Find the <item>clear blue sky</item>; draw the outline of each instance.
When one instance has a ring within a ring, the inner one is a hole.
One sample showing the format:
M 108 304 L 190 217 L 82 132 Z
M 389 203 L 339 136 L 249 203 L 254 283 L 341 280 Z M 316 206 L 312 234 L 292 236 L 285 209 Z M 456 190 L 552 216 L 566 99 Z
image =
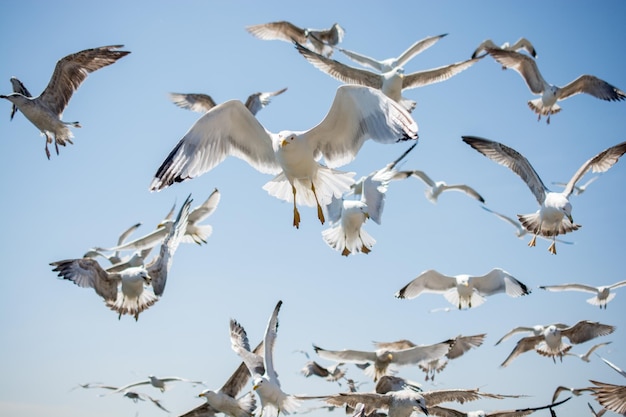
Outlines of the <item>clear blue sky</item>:
M 347 30 L 342 47 L 381 59 L 397 55 L 418 39 L 447 32 L 448 36 L 404 66 L 407 73 L 468 59 L 479 43 L 488 37 L 498 44 L 525 36 L 537 47 L 539 67 L 547 81 L 563 85 L 586 72 L 626 90 L 623 51 L 625 3 L 616 1 L 599 3 L 543 2 L 335 2 L 112 1 L 95 3 L 18 1 L 5 4 L 0 19 L 1 93 L 11 92 L 9 77 L 18 76 L 35 95 L 46 86 L 57 59 L 82 49 L 120 43 L 132 54 L 90 76 L 71 100 L 63 119 L 81 121 L 82 129 L 74 129 L 75 141 L 47 161 L 39 132 L 20 113 L 9 123 L 10 102 L 1 103 L 0 141 L 4 276 L 0 284 L 0 415 L 49 417 L 165 415 L 150 403 L 135 404 L 119 396 L 98 397 L 100 390 L 72 390 L 78 383 L 97 382 L 118 386 L 153 375 L 205 380 L 208 387 L 219 389 L 239 363 L 228 338 L 228 319 L 240 320 L 256 344 L 277 301 L 283 299 L 275 362 L 285 392 L 321 395 L 346 389 L 298 374 L 307 359 L 294 350 L 305 350 L 324 364 L 312 351 L 312 342 L 328 349 L 372 349 L 372 341 L 408 340 L 427 345 L 462 334 L 488 333 L 484 345 L 455 360 L 424 389 L 479 387 L 488 392 L 525 395 L 529 398 L 449 405 L 464 410 L 495 410 L 547 404 L 557 386 L 584 387 L 590 379 L 622 384 L 623 380 L 594 356 L 589 364 L 570 356 L 560 364 L 529 351 L 504 369 L 499 368 L 518 338 L 493 346 L 502 335 L 515 326 L 591 320 L 618 326 L 614 334 L 572 347 L 579 354 L 598 342 L 614 342 L 598 352 L 619 366 L 626 367 L 626 290 L 622 289 L 604 311 L 585 303 L 586 293 L 546 293 L 537 286 L 569 282 L 608 284 L 623 279 L 626 162 L 621 161 L 579 197 L 572 197 L 574 220 L 584 227 L 562 238 L 576 243 L 557 246 L 558 256 L 549 254 L 544 239 L 531 249 L 506 225 L 461 193 L 443 194 L 435 206 L 423 197 L 423 184 L 416 179 L 390 184 L 382 225 L 369 222 L 364 226 L 377 241 L 371 254 L 342 257 L 324 243 L 314 209 L 303 207 L 300 230 L 291 227 L 291 205 L 268 195 L 261 187 L 270 177 L 231 157 L 207 174 L 154 194 L 147 188 L 159 164 L 200 115 L 177 108 L 167 98 L 168 91 L 209 93 L 217 102 L 246 98 L 250 93 L 288 88 L 257 116 L 270 131 L 310 129 L 324 117 L 340 84 L 305 61 L 288 42 L 257 40 L 243 29 L 249 25 L 285 19 L 303 27 L 324 28 L 337 21 Z M 526 155 L 546 183 L 568 180 L 583 162 L 600 151 L 626 139 L 626 103 L 608 103 L 583 94 L 564 101 L 549 126 L 525 105 L 533 97 L 519 75 L 487 58 L 448 81 L 404 92 L 419 103 L 413 114 L 420 128 L 420 142 L 402 168 L 423 170 L 439 181 L 468 183 L 479 191 L 492 209 L 511 215 L 534 212 L 538 204 L 524 183 L 511 171 L 487 159 L 462 142 L 461 135 L 476 135 L 503 142 Z M 180 205 L 191 192 L 197 205 L 216 187 L 222 192 L 221 204 L 208 222 L 215 228 L 206 245 L 181 245 L 176 254 L 163 298 L 135 321 L 109 311 L 95 292 L 58 279 L 48 263 L 81 256 L 91 247 L 113 245 L 122 229 L 142 221 L 138 236 L 153 229 L 176 201 Z M 474 310 L 428 313 L 431 309 L 449 306 L 442 296 L 427 294 L 413 300 L 395 300 L 394 293 L 424 270 L 433 268 L 447 274 L 483 274 L 496 266 L 505 269 L 534 290 L 529 296 L 515 299 L 499 294 Z M 342 168 L 363 176 L 395 159 L 407 147 L 367 142 L 355 161 Z M 149 387 L 143 387 L 176 416 L 202 403 L 198 388 L 179 383 L 163 394 Z M 559 416 L 587 416 L 588 395 L 563 404 Z M 421 382 L 424 373 L 412 367 L 400 369 L 400 375 Z M 363 371 L 351 366 L 347 376 L 365 382 Z

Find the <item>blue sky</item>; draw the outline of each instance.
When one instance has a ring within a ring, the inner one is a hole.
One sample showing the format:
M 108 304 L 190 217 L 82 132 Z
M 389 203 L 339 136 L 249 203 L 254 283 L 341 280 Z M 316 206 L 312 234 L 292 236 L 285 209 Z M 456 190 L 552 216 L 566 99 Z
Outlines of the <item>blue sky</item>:
M 364 227 L 377 241 L 370 254 L 342 257 L 324 243 L 314 208 L 303 208 L 300 230 L 291 227 L 291 205 L 268 195 L 261 187 L 272 177 L 259 173 L 242 161 L 231 157 L 205 175 L 152 194 L 147 188 L 159 164 L 200 115 L 177 108 L 167 99 L 167 92 L 207 92 L 218 102 L 245 98 L 257 91 L 288 90 L 257 115 L 269 131 L 310 129 L 324 117 L 340 84 L 305 61 L 288 42 L 257 40 L 243 29 L 249 25 L 286 19 L 302 27 L 325 28 L 337 21 L 346 31 L 342 47 L 381 59 L 398 55 L 418 39 L 448 32 L 448 36 L 404 66 L 407 74 L 467 59 L 482 40 L 489 38 L 499 44 L 525 36 L 536 46 L 538 66 L 548 81 L 562 86 L 584 73 L 595 75 L 624 90 L 626 86 L 620 39 L 625 39 L 623 2 L 584 3 L 531 1 L 524 4 L 486 2 L 285 2 L 144 1 L 95 3 L 21 1 L 8 3 L 0 16 L 1 92 L 10 93 L 9 77 L 18 76 L 35 95 L 44 89 L 58 58 L 97 45 L 123 44 L 132 54 L 90 76 L 72 98 L 63 119 L 81 121 L 82 129 L 74 129 L 75 141 L 47 161 L 39 132 L 20 113 L 9 123 L 10 103 L 4 101 L 0 135 L 4 278 L 0 286 L 1 351 L 0 414 L 14 416 L 156 416 L 165 414 L 148 402 L 136 404 L 119 396 L 98 397 L 99 390 L 72 390 L 78 383 L 97 382 L 118 386 L 153 375 L 200 379 L 218 389 L 240 363 L 228 340 L 228 321 L 233 317 L 244 325 L 253 343 L 260 338 L 276 301 L 283 299 L 275 362 L 285 392 L 318 395 L 346 389 L 298 374 L 307 359 L 295 350 L 304 350 L 324 365 L 330 364 L 313 354 L 312 343 L 328 349 L 372 349 L 372 341 L 407 339 L 426 345 L 463 334 L 488 333 L 484 345 L 453 361 L 426 389 L 481 387 L 483 391 L 530 396 L 520 399 L 449 405 L 464 410 L 498 410 L 548 404 L 557 385 L 584 387 L 589 379 L 624 384 L 617 375 L 594 356 L 589 364 L 571 356 L 558 363 L 529 351 L 504 369 L 498 367 L 515 345 L 517 337 L 494 347 L 495 342 L 514 326 L 592 320 L 617 326 L 614 334 L 572 347 L 579 354 L 601 341 L 614 342 L 597 352 L 624 369 L 626 365 L 624 289 L 603 311 L 586 303 L 587 293 L 546 293 L 537 286 L 577 281 L 601 286 L 625 279 L 620 267 L 626 221 L 623 214 L 625 166 L 621 161 L 578 197 L 572 197 L 573 217 L 583 228 L 563 237 L 574 245 L 557 244 L 558 256 L 551 255 L 543 239 L 532 249 L 506 225 L 461 193 L 443 194 L 435 206 L 423 196 L 424 185 L 416 179 L 393 183 L 388 191 L 382 226 L 369 221 Z M 626 103 L 608 103 L 583 94 L 566 100 L 549 125 L 538 121 L 525 103 L 533 97 L 519 75 L 488 57 L 446 82 L 406 91 L 404 95 L 419 102 L 413 115 L 419 126 L 420 141 L 402 168 L 423 170 L 436 180 L 467 183 L 481 192 L 490 208 L 508 215 L 535 212 L 538 203 L 517 175 L 482 156 L 461 141 L 461 135 L 476 135 L 506 143 L 526 156 L 549 187 L 552 181 L 567 181 L 584 161 L 606 148 L 625 140 Z M 176 253 L 164 296 L 136 321 L 109 311 L 95 292 L 58 279 L 48 263 L 81 256 L 92 246 L 113 246 L 120 232 L 138 221 L 143 224 L 135 236 L 151 231 L 176 201 L 179 206 L 190 192 L 198 205 L 217 187 L 223 195 L 219 207 L 208 220 L 215 230 L 206 245 L 181 245 Z M 395 300 L 393 294 L 425 269 L 436 269 L 445 274 L 483 274 L 495 267 L 502 267 L 534 290 L 531 295 L 515 299 L 499 294 L 472 310 L 430 313 L 431 309 L 449 306 L 442 296 L 425 294 L 413 300 Z M 346 169 L 363 176 L 397 158 L 407 147 L 368 142 Z M 149 387 L 141 390 L 159 399 L 175 416 L 201 404 L 200 387 L 179 384 L 162 394 Z M 588 395 L 564 403 L 559 415 L 588 416 L 586 402 L 597 403 Z M 423 372 L 413 367 L 400 369 L 400 376 L 423 382 Z M 366 382 L 363 372 L 351 365 L 347 376 Z M 337 52 L 335 59 L 351 64 Z

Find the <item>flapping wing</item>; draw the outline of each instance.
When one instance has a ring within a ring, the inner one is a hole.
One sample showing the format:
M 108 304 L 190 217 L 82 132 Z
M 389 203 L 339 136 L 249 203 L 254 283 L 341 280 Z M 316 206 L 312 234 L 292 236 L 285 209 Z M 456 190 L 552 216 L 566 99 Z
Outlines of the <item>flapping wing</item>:
M 420 87 L 444 81 L 465 70 L 482 58 L 475 58 L 428 70 L 420 71 L 408 74 L 403 78 L 402 85 L 402 90 Z
M 246 29 L 249 33 L 258 38 L 264 40 L 281 40 L 289 42 L 296 41 L 299 43 L 305 43 L 307 40 L 305 30 L 287 21 L 276 21 L 276 22 L 247 26 Z
M 426 270 L 417 277 L 402 288 L 395 294 L 395 298 L 410 299 L 415 298 L 423 292 L 429 292 L 442 293 L 452 288 L 456 288 L 456 278 L 454 277 L 444 275 L 435 270 Z
M 256 375 L 261 376 L 265 374 L 265 369 L 263 361 L 263 356 L 259 354 L 250 351 L 250 348 L 248 338 L 244 328 L 236 320 L 230 319 L 230 337 L 232 349 L 241 357 L 247 368 L 252 376 Z
M 248 382 L 250 378 L 250 373 L 244 361 L 237 368 L 234 372 L 220 389 L 220 391 L 227 395 L 231 397 L 236 398 Z M 261 355 L 263 353 L 264 343 L 262 340 L 252 352 L 257 355 Z
M 567 284 L 553 285 L 539 286 L 539 288 L 546 290 L 555 292 L 568 291 L 572 290 L 575 291 L 580 291 L 592 293 L 597 293 L 598 289 L 595 287 L 589 285 L 572 283 Z
M 278 327 L 278 314 L 282 305 L 282 301 L 278 301 L 268 322 L 265 333 L 264 340 L 264 364 L 266 373 L 271 381 L 275 382 L 279 386 L 278 376 L 275 370 L 273 359 L 274 350 Z
M 169 93 L 169 97 L 172 102 L 179 107 L 197 112 L 205 113 L 212 108 L 216 106 L 215 102 L 211 96 L 204 94 L 186 93 Z
M 396 66 L 402 67 L 410 60 L 414 57 L 432 46 L 441 39 L 447 35 L 447 33 L 439 35 L 428 37 L 418 41 L 413 44 L 397 57 L 396 62 Z
M 536 345 L 540 342 L 544 340 L 543 334 L 538 336 L 528 336 L 523 338 L 518 341 L 515 347 L 509 355 L 505 360 L 500 366 L 505 368 L 514 359 L 518 356 L 530 350 L 534 349 Z
M 243 159 L 256 169 L 263 173 L 276 174 L 281 170 L 273 150 L 270 134 L 265 129 L 243 104 L 237 100 L 230 100 L 215 107 L 199 118 L 169 154 L 158 169 L 150 186 L 151 191 L 160 190 L 176 182 L 180 182 L 200 175 L 212 169 L 230 155 Z
M 454 359 L 459 357 L 472 348 L 476 348 L 482 345 L 487 334 L 477 334 L 479 335 L 467 336 L 457 336 L 454 340 L 453 338 L 453 343 L 450 347 L 449 351 L 446 355 L 448 359 Z
M 357 363 L 371 362 L 375 362 L 376 358 L 375 352 L 352 350 L 346 349 L 344 350 L 334 351 L 323 349 L 317 346 L 313 345 L 313 348 L 318 355 L 322 358 L 335 361 Z
M 107 301 L 114 301 L 117 297 L 117 287 L 120 279 L 114 275 L 109 275 L 100 265 L 97 261 L 87 258 L 64 260 L 50 263 L 50 265 L 55 267 L 52 271 L 58 272 L 58 276 L 71 281 L 77 285 L 84 288 L 93 288 L 95 292 Z
M 374 69 L 380 72 L 384 72 L 383 64 L 379 61 L 375 59 L 365 55 L 357 53 L 352 51 L 337 47 L 336 49 L 340 51 L 349 58 L 355 62 L 359 63 L 360 65 Z
M 370 414 L 378 409 L 388 409 L 391 403 L 392 397 L 389 395 L 373 393 L 341 393 L 329 396 L 324 399 L 328 404 L 339 406 L 346 404 L 354 408 L 360 403 L 364 405 L 365 416 Z
M 258 92 L 250 95 L 246 101 L 245 106 L 253 115 L 257 114 L 259 110 L 266 106 L 270 103 L 272 97 L 276 96 L 281 94 L 287 90 L 287 87 L 282 89 L 274 92 Z
M 559 98 L 562 99 L 578 94 L 583 93 L 589 94 L 599 99 L 610 101 L 621 101 L 626 99 L 626 95 L 623 91 L 603 80 L 592 75 L 582 75 L 570 83 L 562 87 L 559 93 Z
M 615 326 L 602 324 L 598 322 L 594 322 L 583 320 L 577 323 L 573 326 L 562 330 L 562 335 L 567 337 L 571 343 L 576 344 L 583 343 L 596 337 L 603 336 L 613 333 L 615 329 Z
M 499 63 L 506 68 L 510 68 L 519 73 L 526 83 L 529 89 L 535 94 L 542 94 L 546 86 L 548 85 L 542 76 L 534 59 L 527 55 L 513 51 L 496 48 L 487 48 L 487 52 Z
M 11 77 L 10 80 L 12 87 L 13 92 L 20 94 L 26 97 L 32 97 L 31 93 L 28 90 L 20 80 L 15 77 Z M 10 116 L 10 120 L 12 120 L 15 114 L 19 110 L 15 104 L 12 104 L 12 108 Z
M 208 198 L 199 206 L 194 208 L 190 211 L 188 220 L 190 224 L 195 224 L 200 222 L 212 214 L 216 209 L 221 199 L 221 195 L 218 189 L 216 187 Z
M 593 380 L 589 381 L 595 385 L 592 389 L 592 394 L 601 405 L 605 408 L 622 415 L 626 414 L 626 386 L 606 383 Z
M 425 361 L 429 361 L 445 357 L 450 348 L 450 341 L 446 341 L 444 342 L 431 345 L 417 346 L 401 350 L 391 352 L 392 356 L 392 363 L 399 365 L 417 364 L 418 362 Z
M 503 292 L 512 297 L 516 297 L 530 293 L 530 291 L 526 285 L 519 281 L 507 272 L 499 268 L 495 268 L 483 276 L 470 277 L 470 281 L 474 287 L 480 294 L 485 296 Z

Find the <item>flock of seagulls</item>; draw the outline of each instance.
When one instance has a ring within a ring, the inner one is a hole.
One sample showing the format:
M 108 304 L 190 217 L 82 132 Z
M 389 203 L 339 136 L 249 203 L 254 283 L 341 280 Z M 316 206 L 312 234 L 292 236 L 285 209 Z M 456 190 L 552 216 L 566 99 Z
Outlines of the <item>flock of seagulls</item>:
M 288 89 L 251 94 L 245 103 L 235 99 L 218 104 L 207 94 L 169 93 L 173 104 L 202 114 L 178 142 L 156 170 L 149 188 L 152 192 L 195 178 L 215 168 L 228 156 L 239 158 L 261 173 L 275 176 L 262 187 L 272 196 L 293 204 L 293 227 L 300 228 L 299 206 L 315 207 L 320 224 L 331 223 L 321 236 L 328 246 L 344 255 L 370 252 L 376 240 L 362 228 L 368 218 L 380 225 L 386 195 L 390 182 L 415 177 L 427 184 L 426 198 L 435 204 L 444 191 L 460 191 L 483 204 L 486 199 L 471 186 L 434 181 L 422 170 L 397 170 L 397 165 L 418 143 L 418 126 L 411 113 L 418 103 L 403 96 L 403 91 L 448 80 L 488 56 L 521 75 L 533 94 L 542 96 L 527 103 L 540 118 L 560 112 L 557 102 L 583 92 L 607 101 L 625 100 L 624 91 L 594 76 L 585 74 L 561 88 L 546 82 L 537 68 L 535 47 L 525 38 L 498 46 L 490 40 L 481 43 L 469 59 L 429 70 L 404 74 L 404 64 L 445 37 L 447 33 L 418 40 L 397 57 L 379 60 L 339 47 L 345 32 L 337 23 L 328 29 L 301 28 L 289 22 L 283 21 L 245 27 L 248 32 L 259 39 L 288 41 L 313 66 L 342 82 L 324 119 L 310 130 L 269 132 L 256 118 L 256 113 Z M 581 389 L 558 387 L 550 404 L 532 408 L 486 413 L 482 411 L 463 412 L 439 406 L 444 402 L 464 402 L 484 398 L 520 397 L 464 389 L 425 391 L 416 383 L 393 375 L 397 366 L 416 366 L 431 380 L 446 367 L 447 363 L 482 345 L 486 334 L 459 336 L 431 345 L 418 345 L 406 340 L 375 343 L 375 350 L 330 350 L 312 346 L 318 357 L 335 362 L 327 368 L 311 360 L 300 371 L 305 377 L 316 375 L 330 382 L 347 381 L 345 363 L 355 364 L 377 384 L 374 392 L 358 392 L 350 379 L 350 392 L 308 397 L 289 394 L 281 387 L 273 359 L 281 300 L 270 315 L 263 340 L 252 350 L 244 327 L 232 318 L 230 322 L 230 344 L 242 362 L 222 388 L 200 392 L 206 402 L 182 416 L 210 416 L 220 413 L 234 417 L 273 415 L 298 413 L 303 401 L 321 400 L 333 407 L 346 406 L 354 416 L 408 417 L 414 412 L 439 416 L 524 416 L 543 409 L 555 410 L 560 392 L 569 391 L 575 396 L 590 390 L 604 408 L 626 415 L 625 387 L 591 380 L 595 386 Z M 190 195 L 174 219 L 172 210 L 152 232 L 131 241 L 127 240 L 140 226 L 140 222 L 121 232 L 116 246 L 91 248 L 84 256 L 49 263 L 58 276 L 84 288 L 92 288 L 118 316 L 129 315 L 136 319 L 163 295 L 175 252 L 182 243 L 206 244 L 213 227 L 199 224 L 215 211 L 221 198 L 217 188 L 202 205 L 192 209 Z M 462 136 L 464 142 L 493 161 L 507 167 L 525 181 L 541 207 L 536 213 L 518 215 L 518 221 L 481 206 L 517 228 L 517 236 L 534 235 L 528 246 L 534 246 L 537 236 L 552 240 L 549 251 L 555 255 L 557 237 L 580 228 L 572 219 L 571 193 L 582 194 L 595 177 L 584 185 L 577 185 L 585 174 L 607 172 L 626 151 L 626 141 L 608 148 L 585 162 L 559 193 L 548 189 L 525 157 L 505 144 L 474 136 Z M 10 78 L 14 93 L 0 96 L 12 103 L 11 120 L 19 110 L 45 136 L 45 153 L 50 160 L 49 144 L 64 146 L 74 138 L 69 127 L 80 127 L 79 123 L 60 120 L 72 95 L 90 73 L 116 62 L 131 52 L 119 50 L 122 44 L 84 50 L 59 59 L 47 88 L 34 98 L 19 79 Z M 424 293 L 438 293 L 461 311 L 484 304 L 485 297 L 500 293 L 515 297 L 531 294 L 529 287 L 499 267 L 480 277 L 466 274 L 450 276 L 428 269 L 395 293 L 397 299 L 413 299 Z M 571 354 L 589 362 L 591 353 L 611 342 L 599 343 L 580 356 L 569 352 L 573 345 L 613 333 L 616 326 L 583 320 L 571 326 L 560 323 L 516 327 L 501 338 L 496 345 L 521 332 L 533 333 L 521 338 L 501 366 L 506 367 L 521 354 L 532 350 L 555 361 Z M 356 173 L 337 170 L 355 159 L 364 143 L 370 139 L 382 145 L 411 144 L 400 158 L 355 181 Z M 146 384 L 163 391 L 169 382 L 205 383 L 177 377 L 150 378 L 118 387 L 101 384 L 82 384 L 82 388 L 100 388 L 135 400 L 149 400 L 166 412 L 160 401 L 131 389 Z M 547 291 L 582 291 L 594 294 L 587 302 L 604 310 L 615 295 L 614 290 L 626 285 L 626 280 L 610 285 L 564 284 L 540 286 Z M 335 49 L 365 69 L 350 66 L 330 58 Z M 145 261 L 151 251 L 160 244 L 159 253 L 150 262 Z M 241 394 L 250 379 L 253 391 Z M 99 257 L 106 259 L 108 266 L 101 266 Z

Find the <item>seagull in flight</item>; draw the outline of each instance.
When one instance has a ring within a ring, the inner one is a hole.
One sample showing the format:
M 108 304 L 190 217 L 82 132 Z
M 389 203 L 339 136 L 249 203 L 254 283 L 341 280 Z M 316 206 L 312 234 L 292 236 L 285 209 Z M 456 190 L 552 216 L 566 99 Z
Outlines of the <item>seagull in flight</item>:
M 165 392 L 168 388 L 168 384 L 172 382 L 183 382 L 190 383 L 194 385 L 204 385 L 204 382 L 200 381 L 195 381 L 175 376 L 167 377 L 158 377 L 153 375 L 149 375 L 147 379 L 131 383 L 115 389 L 111 393 L 123 392 L 133 387 L 144 385 L 149 385 L 161 391 L 161 392 Z
M 534 58 L 538 57 L 536 51 L 533 45 L 525 37 L 520 38 L 512 45 L 507 42 L 503 43 L 501 46 L 497 46 L 491 39 L 487 39 L 482 42 L 476 49 L 470 58 L 476 58 L 480 56 L 485 56 L 488 49 L 498 49 L 502 50 L 513 51 L 525 50 Z M 507 69 L 504 66 L 503 69 Z
M 288 42 L 297 42 L 301 44 L 308 44 L 314 51 L 328 57 L 332 55 L 333 51 L 333 47 L 342 42 L 345 32 L 343 28 L 335 22 L 329 29 L 323 29 L 301 28 L 287 21 L 276 21 L 276 22 L 247 26 L 246 29 L 249 33 L 258 38 L 264 40 L 280 40 Z
M 15 108 L 19 109 L 30 122 L 38 128 L 46 139 L 45 148 L 46 157 L 50 159 L 48 144 L 54 142 L 57 156 L 59 152 L 58 145 L 64 146 L 68 143 L 72 144 L 73 135 L 68 126 L 81 127 L 79 122 L 65 122 L 60 119 L 73 94 L 87 77 L 92 72 L 114 63 L 119 59 L 129 54 L 129 51 L 118 51 L 124 45 L 113 45 L 83 50 L 60 59 L 56 64 L 55 69 L 47 86 L 39 96 L 33 97 L 19 80 L 12 81 L 14 93 L 7 95 L 0 95 L 0 97 L 9 100 Z M 16 112 L 14 108 L 12 115 Z
M 520 74 L 533 94 L 542 96 L 538 98 L 528 101 L 528 107 L 538 115 L 538 121 L 543 116 L 547 116 L 546 121 L 549 125 L 551 115 L 562 111 L 557 102 L 578 94 L 585 93 L 606 101 L 621 101 L 626 99 L 626 94 L 622 90 L 595 76 L 586 74 L 579 77 L 565 86 L 561 87 L 548 83 L 543 77 L 539 70 L 535 60 L 527 55 L 518 52 L 496 48 L 487 48 L 487 52 L 499 63 L 505 67 L 511 68 Z
M 201 113 L 205 113 L 217 105 L 210 95 L 195 93 L 169 93 L 170 100 L 179 107 Z M 256 115 L 259 111 L 270 103 L 272 98 L 285 92 L 288 88 L 284 88 L 280 90 L 272 92 L 259 92 L 251 94 L 246 101 L 244 105 L 248 108 L 253 115 Z
M 418 297 L 421 293 L 434 293 L 443 294 L 447 301 L 461 309 L 479 306 L 485 302 L 485 297 L 500 293 L 505 293 L 513 298 L 529 294 L 531 292 L 526 285 L 519 281 L 507 272 L 499 268 L 495 268 L 483 276 L 473 276 L 466 274 L 462 274 L 454 276 L 447 276 L 435 270 L 426 270 L 395 293 L 395 297 L 401 299 L 410 299 Z
M 479 152 L 495 162 L 509 168 L 527 184 L 540 206 L 539 210 L 533 214 L 517 215 L 524 228 L 534 235 L 528 245 L 534 246 L 538 235 L 553 239 L 548 249 L 552 254 L 556 254 L 556 236 L 577 230 L 581 226 L 574 223 L 571 212 L 573 207 L 569 199 L 575 185 L 588 171 L 597 172 L 605 172 L 613 166 L 626 151 L 626 141 L 608 148 L 586 161 L 574 174 L 563 191 L 559 192 L 550 191 L 543 182 L 528 160 L 517 151 L 501 143 L 474 136 L 463 136 L 463 141 Z
M 570 283 L 566 284 L 538 286 L 542 289 L 555 292 L 564 291 L 577 291 L 591 293 L 595 295 L 585 301 L 591 305 L 598 306 L 602 309 L 606 309 L 607 305 L 616 295 L 614 291 L 615 289 L 626 286 L 626 279 L 609 285 L 595 286 L 588 284 Z
M 417 124 L 406 111 L 379 91 L 368 87 L 352 85 L 345 85 L 338 88 L 332 105 L 325 118 L 316 126 L 306 131 L 284 131 L 272 133 L 265 129 L 243 104 L 237 100 L 227 101 L 206 112 L 177 144 L 158 169 L 150 186 L 150 191 L 158 191 L 176 182 L 181 182 L 200 175 L 212 169 L 230 155 L 243 159 L 260 172 L 277 175 L 263 187 L 271 195 L 280 199 L 293 202 L 293 226 L 299 229 L 300 219 L 298 205 L 317 206 L 318 218 L 323 225 L 325 219 L 322 207 L 329 204 L 333 196 L 340 198 L 354 182 L 354 173 L 333 169 L 353 160 L 365 141 L 370 138 L 381 143 L 390 144 L 400 141 L 417 139 Z M 323 155 L 326 165 L 320 164 L 319 160 Z
M 592 177 L 582 185 L 576 185 L 574 188 L 574 194 L 576 195 L 580 195 L 584 193 L 589 185 L 595 181 L 601 176 L 599 175 Z M 568 184 L 567 183 L 561 182 L 552 182 L 552 184 L 557 185 L 564 187 Z
M 338 47 L 335 48 L 347 56 L 347 57 L 363 66 L 379 71 L 381 74 L 392 70 L 398 67 L 402 67 L 414 57 L 432 46 L 448 34 L 448 33 L 439 35 L 427 37 L 417 41 L 404 51 L 403 53 L 396 57 L 379 60 Z
M 162 410 L 169 413 L 169 411 L 162 405 L 160 401 L 144 393 L 139 392 L 126 389 L 127 390 L 121 390 L 117 387 L 107 385 L 87 383 L 88 384 L 78 384 L 83 388 L 98 388 L 110 390 L 115 393 L 119 392 L 125 397 L 130 399 L 134 402 L 150 400 L 156 406 Z
M 545 325 L 523 326 L 519 326 L 514 328 L 508 332 L 495 343 L 495 346 L 506 340 L 515 334 L 526 332 L 531 332 L 534 336 L 538 336 L 542 334 L 547 327 L 551 325 L 556 327 L 558 329 L 564 329 L 570 326 L 562 323 L 555 323 L 553 324 Z
M 406 171 L 399 171 L 393 176 L 392 180 L 401 180 L 410 177 L 415 177 L 420 179 L 429 187 L 425 191 L 426 198 L 432 203 L 436 204 L 439 197 L 444 191 L 460 191 L 482 203 L 485 202 L 484 198 L 473 188 L 465 184 L 447 184 L 443 181 L 433 181 L 424 171 L 418 170 L 410 170 Z
M 613 342 L 609 341 L 607 342 L 599 343 L 592 346 L 587 352 L 583 354 L 579 354 L 568 352 L 565 354 L 571 356 L 575 356 L 579 358 L 585 362 L 590 362 L 590 356 L 594 351 L 611 343 Z

